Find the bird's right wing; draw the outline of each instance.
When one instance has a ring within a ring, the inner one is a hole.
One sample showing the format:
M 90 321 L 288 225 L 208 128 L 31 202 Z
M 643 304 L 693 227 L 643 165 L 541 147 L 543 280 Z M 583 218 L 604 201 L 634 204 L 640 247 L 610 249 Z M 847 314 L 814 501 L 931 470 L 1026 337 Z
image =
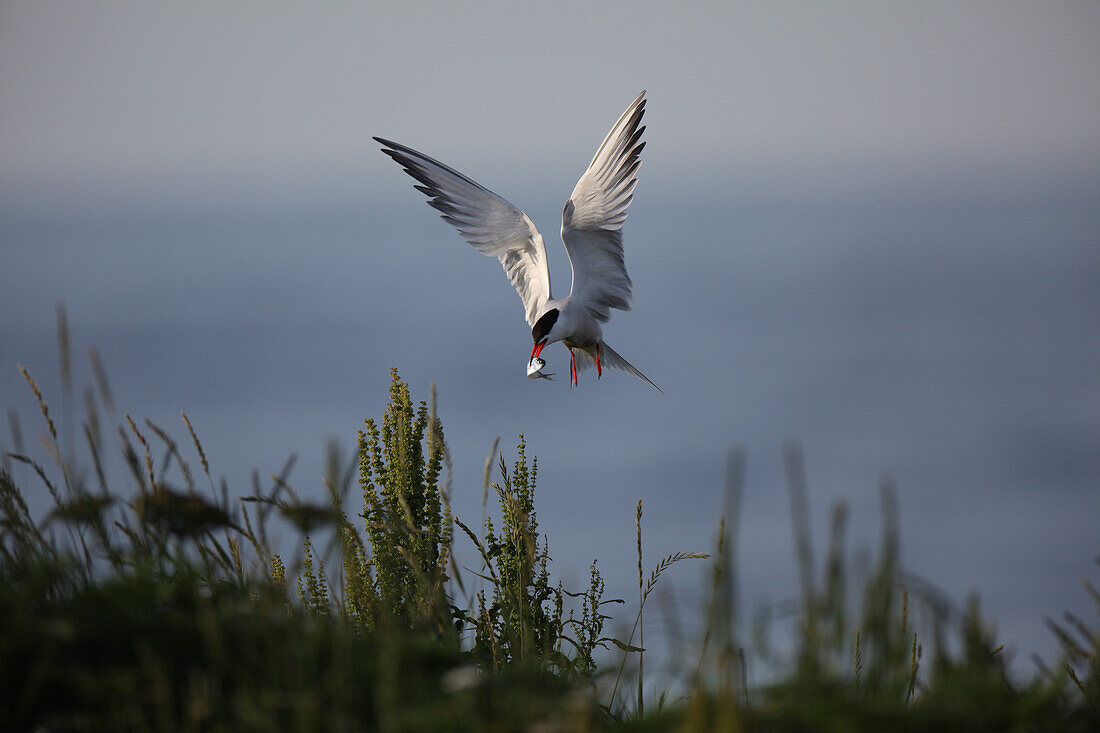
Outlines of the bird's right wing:
M 609 132 L 564 207 L 561 233 L 571 263 L 573 278 L 570 299 L 584 306 L 592 317 L 604 323 L 610 318 L 610 309 L 630 310 L 632 283 L 625 267 L 622 240 L 622 228 L 636 183 L 636 173 L 640 163 L 639 155 L 646 144 L 640 140 L 645 128 L 641 123 L 645 108 L 645 90 L 630 105 Z
M 524 304 L 528 324 L 533 326 L 550 296 L 550 279 L 543 239 L 528 216 L 506 200 L 453 169 L 415 150 L 391 141 L 374 137 L 383 146 L 382 152 L 389 156 L 422 185 L 413 186 L 429 197 L 429 205 L 441 212 L 442 218 L 456 227 L 466 241 L 487 256 L 497 257 Z

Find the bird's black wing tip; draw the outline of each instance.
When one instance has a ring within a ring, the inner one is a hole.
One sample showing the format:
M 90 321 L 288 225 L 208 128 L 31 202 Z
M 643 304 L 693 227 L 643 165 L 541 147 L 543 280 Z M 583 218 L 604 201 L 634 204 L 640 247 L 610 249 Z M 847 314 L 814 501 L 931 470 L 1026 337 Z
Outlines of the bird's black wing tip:
M 407 152 L 409 149 L 405 146 L 388 139 L 377 136 L 373 136 L 371 138 L 382 146 L 382 152 L 392 156 L 395 153 Z

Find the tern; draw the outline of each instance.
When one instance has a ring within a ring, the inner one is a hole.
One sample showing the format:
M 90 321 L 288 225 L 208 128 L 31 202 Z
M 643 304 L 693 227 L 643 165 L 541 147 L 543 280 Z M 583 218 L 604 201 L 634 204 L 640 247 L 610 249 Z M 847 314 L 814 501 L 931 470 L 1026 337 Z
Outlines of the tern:
M 484 255 L 498 258 L 523 303 L 534 343 L 529 362 L 529 370 L 546 345 L 560 340 L 571 352 L 571 386 L 577 385 L 577 372 L 595 366 L 599 378 L 604 366 L 626 371 L 659 388 L 604 341 L 601 324 L 608 322 L 611 309 L 629 310 L 633 284 L 625 267 L 621 230 L 636 186 L 644 128 L 641 124 L 646 102 L 644 89 L 631 103 L 607 135 L 563 208 L 561 235 L 572 269 L 572 285 L 568 298 L 553 299 L 544 240 L 530 218 L 513 204 L 457 171 L 409 147 L 375 136 L 385 153 L 419 183 L 413 187 L 429 197 L 428 204 L 439 211 L 444 220 L 456 227 L 465 240 Z

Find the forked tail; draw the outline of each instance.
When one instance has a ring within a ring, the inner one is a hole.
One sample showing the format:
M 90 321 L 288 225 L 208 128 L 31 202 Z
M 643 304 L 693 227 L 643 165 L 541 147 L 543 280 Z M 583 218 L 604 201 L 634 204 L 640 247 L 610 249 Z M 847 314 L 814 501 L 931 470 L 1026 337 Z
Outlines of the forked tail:
M 600 341 L 599 345 L 601 366 L 616 369 L 633 374 L 646 382 L 663 394 L 662 390 L 641 372 L 615 351 L 605 341 Z M 581 371 L 595 367 L 594 354 L 590 354 L 586 351 L 578 348 L 571 350 L 575 356 L 576 370 Z

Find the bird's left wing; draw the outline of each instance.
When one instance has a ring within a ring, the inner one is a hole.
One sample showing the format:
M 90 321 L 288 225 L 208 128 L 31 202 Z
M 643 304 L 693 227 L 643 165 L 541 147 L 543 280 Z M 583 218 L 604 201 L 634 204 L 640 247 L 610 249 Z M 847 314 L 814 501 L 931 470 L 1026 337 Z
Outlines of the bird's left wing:
M 389 156 L 422 185 L 413 186 L 429 197 L 429 205 L 441 212 L 442 218 L 457 228 L 466 241 L 485 255 L 497 257 L 524 304 L 528 324 L 533 326 L 550 296 L 550 279 L 543 239 L 528 216 L 506 200 L 453 169 L 415 150 L 391 141 L 374 137 L 383 146 L 382 152 Z
M 575 188 L 563 211 L 562 236 L 571 262 L 573 277 L 571 300 L 583 304 L 594 319 L 605 322 L 610 318 L 610 308 L 629 310 L 632 285 L 624 264 L 621 230 L 636 182 L 635 174 L 640 164 L 639 155 L 644 146 L 641 136 L 645 129 L 641 124 L 645 106 L 645 90 L 630 105 L 610 131 Z

